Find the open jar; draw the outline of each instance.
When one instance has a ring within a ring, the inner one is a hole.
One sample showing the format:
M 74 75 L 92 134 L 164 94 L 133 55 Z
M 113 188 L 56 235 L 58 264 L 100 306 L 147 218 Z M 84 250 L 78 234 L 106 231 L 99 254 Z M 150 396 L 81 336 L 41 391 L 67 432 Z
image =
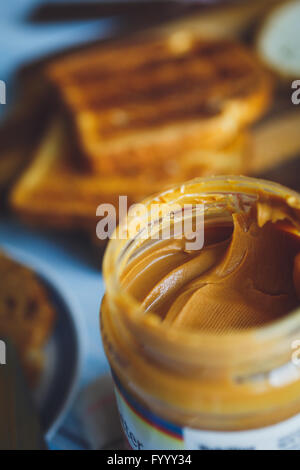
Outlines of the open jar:
M 122 221 L 108 245 L 104 260 L 104 275 L 106 290 L 101 309 L 101 329 L 104 346 L 112 370 L 122 425 L 130 447 L 138 449 L 300 449 L 300 322 L 299 297 L 300 261 L 300 195 L 275 183 L 244 177 L 214 177 L 193 180 L 145 200 L 139 213 L 130 211 L 127 219 Z M 188 230 L 184 230 L 184 221 L 189 221 Z

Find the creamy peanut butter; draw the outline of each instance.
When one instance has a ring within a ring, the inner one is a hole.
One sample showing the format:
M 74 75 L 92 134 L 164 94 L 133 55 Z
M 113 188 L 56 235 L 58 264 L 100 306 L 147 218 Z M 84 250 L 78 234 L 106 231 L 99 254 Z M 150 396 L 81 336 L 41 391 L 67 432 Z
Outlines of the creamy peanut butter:
M 299 303 L 298 293 L 300 289 L 300 237 L 294 233 L 299 222 L 291 219 L 288 206 L 276 207 L 276 201 L 263 202 L 258 198 L 247 210 L 232 214 L 232 223 L 211 225 L 205 230 L 205 245 L 201 250 L 194 252 L 186 252 L 184 248 L 184 240 L 165 240 L 146 250 L 130 264 L 123 279 L 123 286 L 142 303 L 143 309 L 159 314 L 163 322 L 177 327 L 221 332 L 259 326 L 280 318 L 296 307 Z

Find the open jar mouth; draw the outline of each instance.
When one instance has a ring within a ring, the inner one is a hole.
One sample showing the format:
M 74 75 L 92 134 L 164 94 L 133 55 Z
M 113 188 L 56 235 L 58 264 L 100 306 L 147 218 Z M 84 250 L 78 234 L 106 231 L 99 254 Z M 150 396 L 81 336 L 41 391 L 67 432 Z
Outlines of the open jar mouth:
M 285 204 L 293 217 L 300 222 L 300 195 L 278 184 L 253 178 L 230 176 L 219 176 L 206 178 L 197 178 L 181 185 L 178 185 L 144 201 L 145 211 L 144 217 L 139 217 L 139 229 L 120 239 L 119 233 L 123 233 L 125 224 L 128 231 L 128 224 L 137 222 L 135 217 L 129 216 L 120 224 L 109 243 L 104 259 L 104 275 L 106 282 L 107 294 L 118 306 L 121 313 L 120 321 L 124 322 L 136 340 L 142 345 L 144 350 L 161 361 L 176 361 L 176 363 L 185 363 L 187 358 L 200 368 L 203 362 L 209 360 L 211 367 L 235 366 L 246 367 L 254 374 L 259 373 L 263 369 L 281 365 L 290 361 L 292 342 L 300 338 L 300 308 L 268 324 L 237 331 L 225 331 L 221 335 L 210 331 L 197 331 L 172 328 L 162 323 L 161 318 L 154 312 L 145 311 L 139 301 L 122 287 L 120 278 L 128 262 L 141 251 L 149 240 L 143 236 L 150 223 L 152 233 L 159 233 L 167 214 L 149 222 L 150 205 L 162 202 L 170 206 L 174 204 L 191 204 L 190 217 L 195 215 L 195 203 L 205 203 L 204 213 L 211 218 L 211 223 L 222 220 L 232 224 L 232 214 L 241 211 L 247 211 L 261 195 L 267 200 L 268 198 Z M 177 221 L 181 223 L 180 212 L 174 214 Z M 150 239 L 151 244 L 156 242 Z

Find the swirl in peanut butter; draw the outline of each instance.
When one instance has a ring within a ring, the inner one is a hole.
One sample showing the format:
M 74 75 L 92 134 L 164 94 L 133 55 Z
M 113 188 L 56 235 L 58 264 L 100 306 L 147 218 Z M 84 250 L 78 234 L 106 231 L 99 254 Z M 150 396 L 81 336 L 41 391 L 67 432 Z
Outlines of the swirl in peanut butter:
M 210 331 L 218 333 L 261 326 L 280 318 L 292 311 L 299 304 L 300 290 L 300 235 L 293 222 L 282 208 L 273 208 L 271 204 L 255 201 L 250 210 L 233 213 L 231 222 L 206 226 L 205 234 L 205 245 L 199 252 L 186 252 L 184 248 L 184 240 L 161 240 L 144 251 L 128 265 L 122 279 L 123 285 L 142 305 L 146 312 L 153 312 L 160 316 L 161 320 L 172 327 Z

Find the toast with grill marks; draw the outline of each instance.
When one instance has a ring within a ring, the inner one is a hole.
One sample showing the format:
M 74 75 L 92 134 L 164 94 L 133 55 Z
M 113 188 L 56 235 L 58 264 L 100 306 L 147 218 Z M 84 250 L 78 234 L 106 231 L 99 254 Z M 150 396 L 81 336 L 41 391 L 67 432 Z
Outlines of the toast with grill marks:
M 270 77 L 250 51 L 233 41 L 222 39 L 203 39 L 184 32 L 177 32 L 167 37 L 161 38 L 150 36 L 108 46 L 94 45 L 77 52 L 71 52 L 43 67 L 43 76 L 58 99 L 60 111 L 68 124 L 68 137 L 79 150 L 80 161 L 90 170 L 104 174 L 114 174 L 124 167 L 132 164 L 143 169 L 151 162 L 158 160 L 164 161 L 194 149 L 219 149 L 231 143 L 234 138 L 244 127 L 260 117 L 268 105 L 272 88 Z

